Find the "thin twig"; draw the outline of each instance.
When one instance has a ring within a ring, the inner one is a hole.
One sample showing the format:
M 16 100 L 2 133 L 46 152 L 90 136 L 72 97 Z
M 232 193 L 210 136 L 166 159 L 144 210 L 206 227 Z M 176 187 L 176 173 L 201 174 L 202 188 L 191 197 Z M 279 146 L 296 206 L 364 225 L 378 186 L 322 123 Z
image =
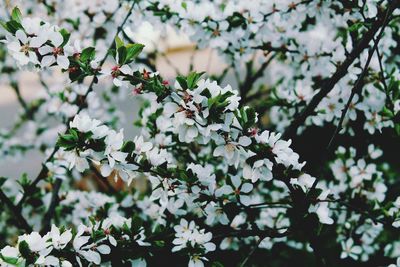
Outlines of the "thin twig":
M 243 92 L 243 97 L 241 94 L 242 99 L 241 100 L 242 104 L 246 104 L 247 103 L 252 99 L 254 99 L 254 94 L 250 96 L 247 96 L 248 93 L 252 88 L 254 84 L 257 80 L 263 76 L 265 70 L 270 64 L 273 60 L 277 54 L 276 53 L 272 55 L 259 67 L 259 68 L 255 73 L 247 76 L 244 82 L 241 87 L 240 92 Z
M 369 43 L 384 23 L 384 19 L 378 16 L 378 19 L 373 23 L 371 28 L 365 33 L 360 41 L 356 44 L 351 52 L 344 61 L 341 65 L 339 65 L 335 73 L 328 79 L 324 81 L 319 92 L 313 97 L 305 109 L 294 119 L 290 125 L 286 130 L 283 135 L 283 139 L 288 139 L 293 138 L 297 131 L 298 127 L 302 125 L 309 116 L 313 114 L 315 109 L 323 98 L 332 90 L 339 80 L 347 74 L 347 70 L 354 61 L 362 52 L 365 49 L 369 46 Z M 385 13 L 391 13 L 400 6 L 400 0 L 393 0 L 390 4 Z
M 33 118 L 33 114 L 30 109 L 28 105 L 24 99 L 23 98 L 21 94 L 19 86 L 16 82 L 13 82 L 10 84 L 14 91 L 17 97 L 18 101 L 24 110 L 25 116 L 30 120 L 34 119 Z
M 263 238 L 259 238 L 259 239 L 256 244 L 254 248 L 252 249 L 248 255 L 242 262 L 240 265 L 240 267 L 242 267 L 246 266 L 246 264 L 250 258 L 255 252 L 258 248 L 260 244 L 263 240 Z
M 62 181 L 62 179 L 58 178 L 57 178 L 53 186 L 52 194 L 50 203 L 49 208 L 44 217 L 43 220 L 41 233 L 43 234 L 47 233 L 50 229 L 51 223 L 51 221 L 54 216 L 55 210 L 59 203 L 59 192 L 61 187 Z
M 103 177 L 103 176 L 95 166 L 91 163 L 90 164 L 90 169 L 92 170 L 96 177 L 98 181 L 104 185 L 110 193 L 116 194 L 117 192 L 113 186 L 111 185 L 107 179 L 107 177 Z
M 328 148 L 328 151 L 335 139 L 335 138 L 339 132 L 341 130 L 344 119 L 349 108 L 355 95 L 360 93 L 363 87 L 363 81 L 368 71 L 368 69 L 370 62 L 380 40 L 383 35 L 384 30 L 386 26 L 389 21 L 389 10 L 387 10 L 387 12 L 385 16 L 384 22 L 372 48 L 370 50 L 369 48 L 368 56 L 367 60 L 361 74 L 359 76 L 352 90 L 349 98 L 345 107 L 342 112 L 341 117 L 337 126 L 328 144 L 327 150 Z

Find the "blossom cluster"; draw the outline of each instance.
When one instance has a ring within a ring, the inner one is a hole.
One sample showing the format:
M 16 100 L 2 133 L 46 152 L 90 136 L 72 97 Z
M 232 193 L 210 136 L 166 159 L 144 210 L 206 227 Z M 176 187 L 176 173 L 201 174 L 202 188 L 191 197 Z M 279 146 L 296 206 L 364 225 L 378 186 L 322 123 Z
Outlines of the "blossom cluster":
M 32 264 L 36 266 L 72 266 L 76 264 L 82 266 L 83 262 L 100 265 L 102 256 L 110 254 L 111 248 L 116 249 L 122 246 L 123 241 L 130 241 L 130 243 L 135 243 L 139 246 L 148 246 L 143 240 L 143 232 L 140 231 L 132 236 L 132 232 L 130 232 L 131 220 L 121 217 L 113 216 L 113 219 L 109 219 L 89 226 L 79 225 L 76 233 L 72 234 L 71 230 L 61 229 L 52 224 L 51 231 L 42 236 L 39 232 L 34 232 L 20 236 L 16 247 L 7 246 L 2 249 L 0 263 L 4 266 L 27 266 Z M 132 262 L 133 266 L 141 266 L 143 260 L 139 259 Z M 117 237 L 120 244 L 116 241 Z
M 345 7 L 343 3 L 332 1 L 267 1 L 259 0 L 250 4 L 239 1 L 200 1 L 159 1 L 154 3 L 142 2 L 140 8 L 149 12 L 143 12 L 148 19 L 161 26 L 167 21 L 177 29 L 189 36 L 200 48 L 209 47 L 216 49 L 230 62 L 248 62 L 255 58 L 261 66 L 269 61 L 269 57 L 259 56 L 259 51 L 281 55 L 269 68 L 270 80 L 266 81 L 272 89 L 273 93 L 265 93 L 273 100 L 271 120 L 280 132 L 287 126 L 292 116 L 297 114 L 301 108 L 310 103 L 323 81 L 337 72 L 351 50 L 356 48 L 358 39 L 351 37 L 355 35 L 361 36 L 367 31 L 370 20 L 377 19 L 381 5 L 375 1 L 359 1 Z M 371 63 L 365 67 L 369 52 L 363 51 L 349 66 L 347 75 L 340 80 L 317 107 L 315 116 L 311 116 L 306 122 L 306 126 L 311 125 L 323 126 L 330 122 L 337 123 L 340 119 L 342 111 L 351 93 L 349 86 L 353 86 L 364 68 L 369 68 L 374 75 L 370 75 L 363 91 L 352 100 L 347 120 L 349 127 L 361 115 L 365 121 L 363 128 L 372 134 L 387 127 L 394 127 L 393 119 L 398 112 L 398 99 L 389 95 L 389 91 L 398 91 L 389 85 L 389 81 L 379 81 L 380 74 L 385 77 L 393 70 L 393 82 L 399 80 L 399 74 L 392 62 L 393 56 L 390 51 L 397 45 L 391 40 L 397 35 L 396 28 L 389 24 L 386 28 Z M 382 70 L 382 62 L 388 66 Z
M 177 266 L 232 265 L 231 261 L 240 261 L 242 266 L 258 261 L 251 256 L 259 250 L 279 261 L 278 249 L 285 254 L 314 253 L 318 264 L 331 261 L 338 265 L 366 264 L 373 261 L 385 266 L 400 260 L 400 243 L 396 239 L 400 222 L 400 198 L 398 194 L 398 171 L 391 155 L 398 147 L 400 104 L 398 61 L 394 52 L 398 46 L 398 1 L 354 1 L 350 3 L 334 1 L 179 1 L 60 1 L 21 1 L 19 9 L 0 11 L 8 21 L 1 23 L 5 30 L 0 52 L 1 83 L 10 85 L 22 107 L 13 126 L 0 131 L 0 157 L 25 156 L 26 151 L 39 150 L 47 157 L 37 178 L 23 175 L 19 180 L 0 178 L 0 202 L 6 206 L 0 213 L 0 266 L 70 266 L 105 265 L 159 266 L 167 258 Z M 136 42 L 134 32 L 141 29 L 144 22 L 164 29 L 171 26 L 191 39 L 198 49 L 210 48 L 218 51 L 227 67 L 222 74 L 209 75 L 192 71 L 167 80 L 157 71 L 158 43 L 152 51 Z M 121 127 L 122 117 L 117 101 L 130 93 L 142 102 L 136 124 L 141 132 L 133 138 L 127 137 Z M 34 71 L 43 88 L 32 102 L 26 102 L 21 95 L 18 81 L 23 74 L 21 70 Z M 316 147 L 332 126 L 337 129 L 322 153 Z M 23 16 L 20 10 L 33 16 Z

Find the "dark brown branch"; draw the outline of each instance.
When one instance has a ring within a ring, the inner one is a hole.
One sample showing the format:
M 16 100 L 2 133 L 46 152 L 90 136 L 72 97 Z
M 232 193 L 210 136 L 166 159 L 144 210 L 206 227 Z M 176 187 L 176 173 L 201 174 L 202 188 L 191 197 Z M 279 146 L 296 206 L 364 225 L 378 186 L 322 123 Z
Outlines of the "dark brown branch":
M 240 87 L 241 99 L 241 103 L 243 104 L 247 103 L 249 99 L 247 96 L 248 92 L 252 89 L 253 84 L 260 78 L 262 77 L 265 70 L 276 56 L 276 52 L 275 54 L 271 55 L 259 68 L 253 75 L 250 67 L 248 67 L 247 72 L 247 74 L 245 80 L 241 86 Z
M 47 233 L 50 229 L 52 219 L 54 216 L 55 210 L 59 203 L 59 192 L 61 187 L 62 181 L 62 179 L 58 178 L 57 178 L 53 186 L 52 191 L 52 195 L 48 211 L 46 213 L 43 219 L 41 234 L 43 234 Z
M 373 55 L 383 34 L 385 28 L 389 20 L 389 16 L 390 16 L 389 10 L 388 10 L 385 16 L 384 22 L 379 33 L 377 38 L 372 38 L 374 39 L 374 43 L 373 47 L 369 49 L 368 56 L 367 60 L 361 74 L 359 76 L 352 90 L 349 98 L 342 112 L 341 117 L 337 126 L 329 142 L 327 149 L 329 150 L 335 139 L 335 138 L 341 129 L 344 120 L 348 110 L 355 95 L 361 93 L 364 83 L 364 79 L 368 71 L 368 68 Z
M 362 51 L 368 47 L 370 42 L 381 27 L 384 23 L 384 17 L 381 12 L 380 16 L 378 16 L 377 20 L 373 23 L 371 28 L 364 35 L 360 41 L 356 44 L 351 52 L 344 61 L 341 65 L 339 65 L 335 73 L 328 79 L 323 82 L 320 90 L 311 100 L 307 107 L 302 111 L 300 115 L 295 118 L 290 125 L 286 130 L 283 135 L 283 139 L 288 139 L 293 138 L 297 131 L 298 127 L 302 125 L 309 116 L 313 114 L 315 109 L 323 98 L 332 90 L 339 80 L 347 74 L 347 70 L 357 57 L 358 58 Z M 394 0 L 390 2 L 389 6 L 384 14 L 388 13 L 391 14 L 400 4 L 400 0 Z
M 219 239 L 227 237 L 233 237 L 244 238 L 248 237 L 257 236 L 262 239 L 267 238 L 265 237 L 278 238 L 288 236 L 290 233 L 289 229 L 284 232 L 279 232 L 278 230 L 270 228 L 265 228 L 267 229 L 252 229 L 238 230 L 228 231 L 225 233 L 215 235 L 214 239 Z
M 256 243 L 254 247 L 249 253 L 247 257 L 241 262 L 240 267 L 245 267 L 246 265 L 246 264 L 250 258 L 255 252 L 258 248 L 260 244 L 260 243 L 264 240 L 260 238 Z
M 111 185 L 107 179 L 107 177 L 103 177 L 103 176 L 95 166 L 91 163 L 90 164 L 90 168 L 99 182 L 104 186 L 106 187 L 108 191 L 114 194 L 117 193 L 117 192 L 113 186 Z
M 52 152 L 45 161 L 46 162 L 42 164 L 42 168 L 37 176 L 29 185 L 25 190 L 23 195 L 17 205 L 17 208 L 21 209 L 23 204 L 26 199 L 34 190 L 39 182 L 47 177 L 48 173 L 48 169 L 45 163 L 49 162 L 54 156 L 56 152 L 57 152 L 59 148 L 56 146 L 53 150 Z
M 8 208 L 9 210 L 13 215 L 19 227 L 23 228 L 26 232 L 31 232 L 32 230 L 31 226 L 28 223 L 24 217 L 22 216 L 21 209 L 18 209 L 12 202 L 5 194 L 0 188 L 0 201 L 4 203 Z
M 338 198 L 340 199 L 322 200 L 317 201 L 319 202 L 323 202 L 336 203 L 340 205 L 341 206 L 347 207 L 348 209 L 353 211 L 365 217 L 370 219 L 376 224 L 381 224 L 386 227 L 394 230 L 399 229 L 392 225 L 392 221 L 378 218 L 376 215 L 372 214 L 370 210 L 360 208 L 353 205 L 347 200 L 343 198 Z
M 27 119 L 32 120 L 33 118 L 33 111 L 32 113 L 28 105 L 24 99 L 23 98 L 21 94 L 20 89 L 17 83 L 15 82 L 13 82 L 10 84 L 14 91 L 17 97 L 18 101 L 24 110 L 25 116 Z

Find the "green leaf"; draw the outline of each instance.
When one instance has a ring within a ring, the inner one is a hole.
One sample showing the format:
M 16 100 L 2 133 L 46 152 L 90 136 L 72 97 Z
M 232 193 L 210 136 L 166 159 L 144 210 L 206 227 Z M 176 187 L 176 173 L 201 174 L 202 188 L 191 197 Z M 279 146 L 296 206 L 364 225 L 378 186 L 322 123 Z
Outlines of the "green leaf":
M 395 124 L 395 130 L 398 136 L 400 136 L 400 124 Z
M 127 56 L 127 50 L 125 46 L 122 46 L 117 49 L 118 53 L 118 63 L 119 65 L 123 65 L 125 63 Z
M 245 126 L 245 128 L 249 128 L 253 126 L 256 122 L 256 113 L 254 109 L 254 108 L 249 107 L 251 108 L 249 108 L 245 109 L 245 112 L 247 120 Z
M 186 2 L 182 2 L 181 4 L 182 8 L 185 8 L 183 9 L 187 10 L 187 3 Z
M 123 231 L 128 234 L 130 235 L 132 232 L 130 228 L 126 223 L 125 221 L 122 227 Z
M 18 182 L 19 182 L 19 183 L 22 187 L 26 187 L 30 185 L 31 183 L 30 179 L 28 177 L 27 173 L 23 173 L 20 178 Z
M 93 60 L 95 56 L 95 48 L 93 47 L 88 47 L 84 49 L 83 49 L 81 53 L 80 58 L 81 62 L 87 62 Z
M 0 177 L 0 187 L 6 182 L 7 178 L 5 177 Z
M 60 134 L 56 143 L 57 146 L 65 148 L 67 150 L 71 150 L 77 147 L 79 139 L 78 133 L 74 129 L 70 129 L 69 132 L 69 134 Z
M 186 81 L 185 77 L 181 76 L 177 76 L 176 79 L 182 88 L 183 89 L 185 90 L 188 89 L 187 81 Z
M 192 72 L 188 75 L 187 80 L 187 84 L 189 89 L 193 89 L 197 84 L 197 82 L 200 80 L 201 76 L 205 73 L 203 72 L 198 73 L 194 72 Z
M 382 115 L 387 117 L 392 118 L 394 115 L 392 111 L 386 107 L 384 106 L 382 111 Z
M 96 230 L 92 232 L 92 238 L 95 240 L 99 240 L 105 237 L 105 234 L 103 230 Z
M 64 47 L 67 43 L 68 42 L 70 37 L 70 33 L 65 29 L 62 29 L 59 31 L 60 33 L 63 37 L 63 41 L 61 45 L 60 46 L 60 47 Z
M 116 35 L 115 41 L 116 49 L 120 49 L 119 48 L 124 46 L 124 42 L 117 36 Z
M 21 12 L 18 7 L 14 7 L 14 9 L 12 11 L 11 16 L 13 20 L 19 23 L 21 23 L 22 16 Z
M 28 243 L 24 240 L 19 243 L 18 248 L 20 253 L 24 258 L 28 258 L 31 252 L 31 250 Z
M 128 141 L 126 142 L 125 142 L 121 150 L 123 152 L 131 154 L 134 151 L 135 147 L 135 143 L 132 141 Z
M 10 32 L 10 29 L 8 27 L 6 22 L 2 21 L 0 21 L 0 24 L 6 31 Z
M 11 20 L 13 21 L 10 21 L 6 22 L 6 26 L 5 29 L 7 29 L 10 33 L 15 34 L 16 31 L 20 29 L 23 29 L 22 25 L 19 22 L 15 21 Z
M 355 23 L 348 28 L 349 32 L 358 32 L 359 29 L 364 26 L 363 23 L 364 22 L 358 22 L 356 23 Z
M 3 256 L 1 253 L 0 256 L 1 256 L 0 258 L 5 262 L 12 265 L 17 265 L 18 261 L 18 258 L 9 257 Z
M 73 139 L 73 141 L 78 141 L 79 139 L 78 132 L 74 129 L 69 129 L 69 132 Z
M 137 233 L 140 229 L 141 228 L 143 223 L 141 219 L 137 216 L 133 216 L 132 219 L 131 225 L 131 229 L 133 233 Z
M 145 45 L 136 43 L 137 44 L 130 44 L 126 46 L 127 51 L 126 62 L 127 63 L 129 63 L 135 59 L 140 54 L 144 47 L 144 46 Z
M 156 240 L 154 243 L 154 244 L 156 247 L 160 247 L 160 248 L 165 246 L 165 241 L 161 240 Z

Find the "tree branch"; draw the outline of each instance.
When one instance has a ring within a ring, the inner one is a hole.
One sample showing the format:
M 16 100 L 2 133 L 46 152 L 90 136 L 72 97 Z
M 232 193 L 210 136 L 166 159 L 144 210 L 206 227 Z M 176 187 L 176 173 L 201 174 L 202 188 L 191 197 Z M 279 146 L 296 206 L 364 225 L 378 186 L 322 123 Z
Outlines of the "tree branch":
M 102 185 L 106 187 L 108 191 L 114 194 L 118 193 L 117 192 L 113 186 L 111 185 L 107 179 L 108 178 L 103 177 L 97 168 L 91 163 L 90 164 L 90 168 L 93 172 L 95 175 L 97 179 Z
M 286 130 L 283 135 L 283 139 L 291 139 L 296 134 L 298 127 L 302 125 L 309 116 L 313 114 L 315 109 L 323 98 L 331 91 L 339 80 L 347 74 L 347 70 L 354 61 L 362 52 L 362 51 L 368 47 L 370 42 L 381 27 L 384 23 L 384 18 L 381 14 L 373 24 L 371 28 L 367 31 L 359 42 L 358 42 L 342 64 L 338 67 L 335 73 L 328 79 L 324 81 L 319 92 L 313 97 L 307 107 L 302 111 L 300 115 L 295 118 L 290 125 Z M 388 13 L 391 14 L 394 10 L 398 8 L 400 4 L 400 0 L 394 0 L 390 2 L 389 6 L 384 14 Z
M 363 81 L 368 71 L 368 68 L 373 55 L 383 34 L 385 28 L 389 20 L 390 15 L 388 10 L 385 16 L 385 19 L 380 31 L 376 40 L 373 38 L 374 39 L 374 43 L 373 47 L 369 49 L 368 56 L 367 60 L 361 74 L 359 76 L 351 92 L 351 94 L 349 98 L 345 107 L 342 112 L 341 117 L 337 126 L 328 144 L 327 150 L 328 149 L 329 149 L 333 143 L 333 142 L 335 138 L 339 132 L 341 130 L 344 119 L 347 112 L 355 95 L 361 93 L 364 84 Z
M 241 103 L 243 104 L 247 103 L 251 97 L 247 96 L 248 92 L 252 89 L 253 84 L 260 78 L 262 77 L 265 70 L 269 65 L 275 57 L 278 54 L 274 53 L 276 54 L 271 55 L 260 67 L 253 75 L 251 69 L 252 68 L 248 68 L 247 73 L 245 80 L 241 86 L 240 85 Z
M 25 116 L 30 120 L 34 119 L 33 118 L 33 114 L 30 109 L 28 105 L 24 99 L 23 98 L 21 94 L 20 89 L 17 83 L 15 82 L 11 82 L 10 84 L 14 91 L 17 97 L 18 101 L 24 110 Z
M 16 220 L 17 224 L 27 232 L 31 232 L 32 230 L 31 226 L 28 223 L 21 213 L 21 210 L 16 207 L 12 202 L 5 194 L 0 188 L 0 201 L 4 203 L 8 208 L 13 215 L 14 215 L 14 219 Z
M 50 229 L 52 219 L 54 216 L 55 210 L 58 205 L 59 201 L 59 196 L 58 196 L 60 188 L 61 188 L 62 180 L 63 179 L 57 178 L 55 182 L 53 187 L 51 200 L 48 211 L 46 213 L 43 219 L 41 234 L 43 234 L 47 233 Z

